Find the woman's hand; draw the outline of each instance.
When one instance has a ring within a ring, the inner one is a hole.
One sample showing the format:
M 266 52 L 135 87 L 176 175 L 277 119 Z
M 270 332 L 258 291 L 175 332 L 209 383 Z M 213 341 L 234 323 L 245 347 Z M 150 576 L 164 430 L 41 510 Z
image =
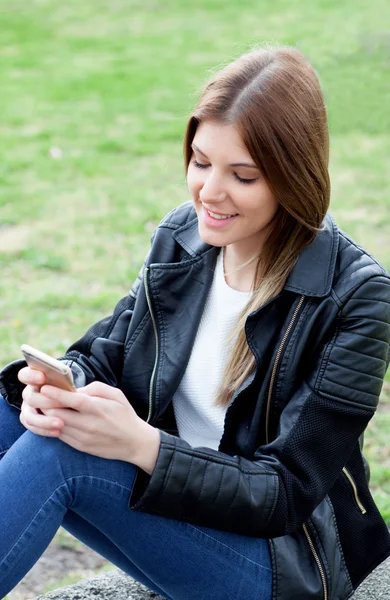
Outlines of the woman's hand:
M 99 382 L 94 382 L 74 392 L 70 392 L 44 385 L 38 390 L 41 379 L 35 377 L 34 384 L 23 396 L 27 408 L 22 423 L 30 430 L 41 435 L 48 435 L 47 431 L 53 431 L 53 422 L 57 421 L 59 425 L 56 437 L 78 450 L 104 458 L 121 460 L 133 463 L 151 475 L 154 468 L 160 445 L 159 431 L 139 418 L 123 393 L 118 389 Z M 20 379 L 24 383 L 28 377 L 31 383 L 31 373 L 23 374 L 22 369 Z M 39 409 L 45 414 L 43 415 L 33 413 Z
M 47 398 L 42 397 L 39 393 L 41 386 L 45 384 L 45 374 L 29 367 L 25 367 L 19 371 L 18 376 L 19 380 L 26 385 L 22 393 L 23 401 L 21 409 L 20 420 L 24 427 L 36 434 L 49 437 L 59 437 L 60 433 L 60 428 L 64 427 L 64 422 L 60 419 L 46 416 L 44 412 L 48 409 L 61 407 L 61 405 Z

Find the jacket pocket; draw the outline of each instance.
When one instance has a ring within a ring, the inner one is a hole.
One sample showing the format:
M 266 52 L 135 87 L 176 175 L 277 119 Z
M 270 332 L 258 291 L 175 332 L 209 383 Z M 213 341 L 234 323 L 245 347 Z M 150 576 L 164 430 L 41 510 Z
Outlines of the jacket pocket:
M 364 506 L 361 502 L 358 493 L 357 486 L 352 476 L 345 466 L 342 470 L 352 489 L 354 496 L 355 502 L 362 514 L 366 514 L 366 510 Z

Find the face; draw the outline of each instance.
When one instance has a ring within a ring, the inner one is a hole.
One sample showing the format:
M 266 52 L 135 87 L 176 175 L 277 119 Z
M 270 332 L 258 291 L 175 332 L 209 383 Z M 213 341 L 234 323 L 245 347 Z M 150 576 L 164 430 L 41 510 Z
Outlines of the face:
M 272 220 L 278 208 L 278 204 L 260 171 L 256 166 L 234 126 L 208 121 L 199 124 L 192 144 L 193 152 L 187 172 L 187 183 L 198 216 L 200 237 L 209 245 L 234 247 L 236 255 L 244 259 L 260 250 Z

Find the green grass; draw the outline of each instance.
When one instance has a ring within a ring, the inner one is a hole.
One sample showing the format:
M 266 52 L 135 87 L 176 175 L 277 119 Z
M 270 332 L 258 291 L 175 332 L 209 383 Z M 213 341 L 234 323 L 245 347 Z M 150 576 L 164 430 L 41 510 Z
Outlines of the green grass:
M 0 265 L 2 276 L 0 331 L 0 365 L 20 356 L 19 345 L 26 342 L 58 356 L 94 322 L 111 311 L 118 298 L 126 294 L 148 248 L 151 231 L 168 209 L 188 198 L 182 166 L 182 137 L 187 117 L 205 77 L 215 68 L 262 41 L 295 44 L 308 55 L 320 75 L 328 107 L 331 136 L 332 211 L 340 225 L 390 270 L 390 183 L 388 163 L 390 152 L 390 35 L 389 31 L 390 7 L 388 0 L 343 0 L 276 0 L 271 3 L 261 0 L 199 0 L 195 3 L 187 0 L 84 0 L 29 0 L 0 0 L 1 21 L 0 38 L 1 75 L 0 116 Z M 382 407 L 368 428 L 366 448 L 372 462 L 372 487 L 383 514 L 390 525 L 389 393 L 383 395 Z

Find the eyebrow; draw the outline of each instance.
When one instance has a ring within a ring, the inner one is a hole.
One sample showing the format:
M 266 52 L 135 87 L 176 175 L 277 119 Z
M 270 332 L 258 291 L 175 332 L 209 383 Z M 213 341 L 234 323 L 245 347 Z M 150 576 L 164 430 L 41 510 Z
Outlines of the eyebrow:
M 237 163 L 232 163 L 227 166 L 234 167 L 247 167 L 251 168 L 260 169 L 254 163 L 250 163 L 241 162 Z M 191 144 L 192 149 L 197 151 L 198 152 L 207 159 L 209 160 L 209 159 L 205 153 L 197 146 L 193 143 L 194 144 Z

